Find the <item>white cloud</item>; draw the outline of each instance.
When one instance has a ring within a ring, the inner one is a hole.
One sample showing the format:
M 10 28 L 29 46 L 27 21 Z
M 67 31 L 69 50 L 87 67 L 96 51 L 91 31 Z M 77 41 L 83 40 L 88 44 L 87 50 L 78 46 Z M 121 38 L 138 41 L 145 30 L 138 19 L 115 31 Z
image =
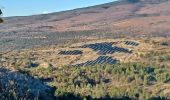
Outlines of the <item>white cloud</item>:
M 50 12 L 47 11 L 43 11 L 42 14 L 46 14 Z

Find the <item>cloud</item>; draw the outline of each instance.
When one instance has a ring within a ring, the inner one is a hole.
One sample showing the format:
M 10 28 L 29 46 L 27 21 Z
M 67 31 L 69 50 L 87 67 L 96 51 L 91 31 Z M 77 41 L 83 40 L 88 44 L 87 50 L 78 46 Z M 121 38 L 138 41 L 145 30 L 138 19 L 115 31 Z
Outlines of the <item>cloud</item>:
M 50 12 L 47 11 L 43 11 L 42 14 L 46 14 Z

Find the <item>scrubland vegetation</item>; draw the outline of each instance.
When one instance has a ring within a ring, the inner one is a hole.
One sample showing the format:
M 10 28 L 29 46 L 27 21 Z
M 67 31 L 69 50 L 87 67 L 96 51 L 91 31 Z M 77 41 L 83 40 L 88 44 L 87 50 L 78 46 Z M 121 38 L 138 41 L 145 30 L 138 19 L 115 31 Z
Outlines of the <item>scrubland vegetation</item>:
M 56 96 L 56 99 L 111 99 L 143 99 L 155 100 L 155 98 L 164 100 L 165 99 L 169 97 L 169 94 L 159 94 L 161 91 L 162 86 L 159 86 L 159 84 L 165 84 L 170 82 L 170 72 L 169 74 L 170 69 L 164 66 L 154 66 L 146 64 L 140 63 L 123 63 L 125 64 L 107 65 L 107 64 L 91 66 L 83 67 L 70 67 L 66 66 L 60 69 L 58 68 L 31 68 L 30 69 L 24 68 L 20 70 L 21 72 L 34 77 L 36 79 L 46 82 L 49 86 L 54 87 L 55 87 L 55 91 L 54 95 Z M 15 85 L 13 81 L 9 82 L 9 90 L 8 87 L 6 92 L 4 89 L 2 93 L 1 91 L 1 95 L 7 96 L 9 98 L 20 98 L 20 92 L 18 95 L 17 88 L 18 90 L 17 84 Z M 29 93 L 28 91 L 24 91 L 24 97 L 29 98 Z M 34 98 L 38 98 L 40 96 L 38 96 Z
M 164 66 L 153 66 L 145 64 L 139 63 L 124 63 L 126 64 L 106 65 L 99 65 L 83 67 L 64 67 L 61 69 L 57 68 L 53 69 L 33 68 L 28 70 L 25 70 L 25 72 L 34 77 L 42 80 L 46 80 L 50 86 L 55 86 L 56 88 L 55 95 L 58 97 L 65 96 L 69 98 L 73 98 L 71 97 L 73 96 L 68 94 L 74 94 L 72 95 L 77 96 L 80 98 L 89 98 L 94 99 L 94 98 L 98 99 L 105 98 L 127 98 L 136 99 L 134 98 L 143 99 L 151 99 L 157 97 L 163 98 L 168 96 L 164 95 L 159 95 L 156 93 L 160 92 L 155 89 L 151 89 L 154 85 L 158 84 L 162 84 L 170 82 L 170 76 L 169 69 Z M 159 90 L 160 87 L 155 87 Z

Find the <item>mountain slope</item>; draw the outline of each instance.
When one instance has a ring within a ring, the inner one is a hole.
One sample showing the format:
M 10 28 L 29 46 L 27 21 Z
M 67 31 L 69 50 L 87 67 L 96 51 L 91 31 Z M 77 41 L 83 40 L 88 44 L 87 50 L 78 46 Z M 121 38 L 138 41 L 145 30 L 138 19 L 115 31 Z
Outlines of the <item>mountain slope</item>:
M 79 31 L 92 30 L 99 30 L 96 32 L 106 33 L 110 34 L 98 34 L 97 33 L 97 37 L 106 35 L 105 37 L 116 34 L 120 34 L 136 36 L 150 35 L 159 36 L 170 36 L 170 20 L 169 22 L 170 16 L 170 0 L 142 0 L 136 3 L 130 3 L 125 0 L 121 0 L 119 1 L 90 7 L 61 12 L 42 15 L 38 15 L 21 17 L 15 17 L 5 18 L 5 23 L 0 25 L 0 35 L 2 44 L 6 44 L 0 47 L 9 48 L 4 46 L 11 45 L 18 45 L 18 49 L 26 46 L 23 44 L 21 46 L 17 43 L 27 43 L 29 45 L 35 45 L 56 43 L 62 40 L 74 39 L 78 39 L 81 37 L 86 38 L 90 36 L 96 36 L 93 32 L 86 31 L 86 35 Z M 70 34 L 65 31 L 77 31 L 77 33 Z M 49 41 L 56 37 L 57 37 L 58 41 Z M 26 41 L 31 41 L 30 43 Z M 58 36 L 60 39 L 59 41 Z
M 114 2 L 101 5 L 49 14 L 19 17 L 4 18 L 6 23 L 0 24 L 0 79 L 3 81 L 0 81 L 0 98 L 23 98 L 28 99 L 36 98 L 54 100 L 59 99 L 74 99 L 78 100 L 87 99 L 107 99 L 140 100 L 170 99 L 170 51 L 170 12 L 169 8 L 170 2 L 169 0 L 140 0 L 140 2 L 128 2 L 125 0 Z M 139 0 L 131 0 L 135 1 Z

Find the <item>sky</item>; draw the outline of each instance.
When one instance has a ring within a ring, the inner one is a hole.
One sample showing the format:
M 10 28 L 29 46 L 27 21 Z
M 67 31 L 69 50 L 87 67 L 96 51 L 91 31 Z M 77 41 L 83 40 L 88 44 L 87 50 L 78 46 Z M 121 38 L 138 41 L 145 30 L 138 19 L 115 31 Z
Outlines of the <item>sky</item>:
M 70 10 L 72 9 L 86 7 L 101 4 L 115 1 L 117 0 L 0 0 L 0 9 L 2 9 L 4 18 L 5 17 L 14 16 L 23 16 L 39 14 L 44 14 L 53 12 L 57 12 L 61 11 Z

